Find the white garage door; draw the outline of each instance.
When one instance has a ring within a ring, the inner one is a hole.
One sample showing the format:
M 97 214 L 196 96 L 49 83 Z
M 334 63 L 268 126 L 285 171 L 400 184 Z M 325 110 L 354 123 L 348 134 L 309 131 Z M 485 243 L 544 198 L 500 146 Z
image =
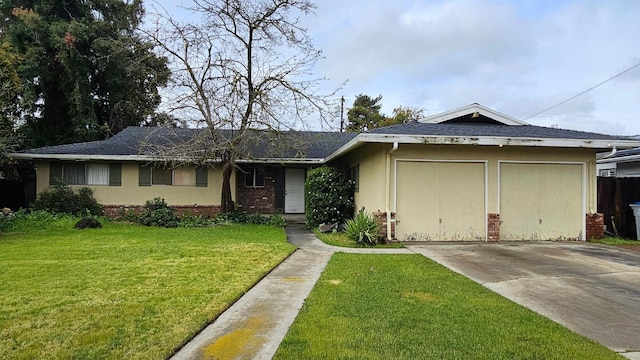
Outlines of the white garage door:
M 577 240 L 581 239 L 584 212 L 583 187 L 583 164 L 552 164 L 510 163 L 502 162 L 500 166 L 500 240 Z
M 480 240 L 486 239 L 485 174 L 485 162 L 479 162 L 397 161 L 396 166 L 396 238 L 402 241 L 447 241 Z

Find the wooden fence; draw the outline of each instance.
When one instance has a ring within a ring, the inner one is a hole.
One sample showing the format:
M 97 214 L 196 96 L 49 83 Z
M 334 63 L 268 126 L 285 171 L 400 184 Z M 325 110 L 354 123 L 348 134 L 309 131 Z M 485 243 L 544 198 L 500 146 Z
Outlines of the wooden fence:
M 632 210 L 629 204 L 640 202 L 640 178 L 628 178 L 598 177 L 597 211 L 604 214 L 605 227 L 608 232 L 613 233 L 617 232 L 620 237 L 632 239 L 636 239 L 636 231 L 635 218 Z

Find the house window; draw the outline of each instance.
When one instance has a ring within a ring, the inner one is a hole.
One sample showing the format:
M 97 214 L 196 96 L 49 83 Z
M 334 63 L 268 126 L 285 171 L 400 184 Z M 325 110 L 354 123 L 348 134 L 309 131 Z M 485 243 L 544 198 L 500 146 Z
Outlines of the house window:
M 151 185 L 173 185 L 173 179 L 174 171 L 171 169 L 153 168 L 151 172 Z
M 98 185 L 121 186 L 121 163 L 93 163 L 71 162 L 50 162 L 50 169 L 49 184 L 52 185 L 62 182 L 68 185 Z
M 172 169 L 168 169 L 150 166 L 151 165 L 142 165 L 142 163 L 139 167 L 139 186 L 164 185 L 173 185 L 174 174 Z
M 191 167 L 187 166 L 170 169 L 159 167 L 154 167 L 151 165 L 141 165 L 139 167 L 139 186 L 143 186 L 162 185 L 208 187 L 208 169 L 205 167 Z
M 599 176 L 602 177 L 615 177 L 616 175 L 616 169 L 602 169 L 600 170 L 599 171 Z
M 359 192 L 359 164 L 356 165 L 350 168 L 350 179 L 353 181 L 354 185 L 354 190 L 355 192 Z
M 252 167 L 247 169 L 245 173 L 245 187 L 263 187 L 265 183 L 265 173 L 263 168 L 259 167 Z

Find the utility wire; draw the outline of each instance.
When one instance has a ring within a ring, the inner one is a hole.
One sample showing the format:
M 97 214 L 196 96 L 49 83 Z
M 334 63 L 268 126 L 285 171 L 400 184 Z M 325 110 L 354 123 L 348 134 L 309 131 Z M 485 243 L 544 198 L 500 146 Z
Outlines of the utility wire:
M 640 66 L 640 61 L 634 65 L 619 73 L 581 92 L 565 100 L 543 110 L 533 114 L 524 119 L 525 120 L 535 117 L 541 114 L 560 106 L 577 98 L 589 92 L 622 75 Z

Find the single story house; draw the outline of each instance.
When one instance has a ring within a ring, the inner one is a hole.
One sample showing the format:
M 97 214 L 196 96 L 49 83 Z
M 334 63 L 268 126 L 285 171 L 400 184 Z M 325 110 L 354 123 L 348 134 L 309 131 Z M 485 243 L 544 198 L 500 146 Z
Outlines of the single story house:
M 598 176 L 603 177 L 640 177 L 640 148 L 630 149 L 598 154 L 597 161 L 597 168 Z
M 533 126 L 476 103 L 417 121 L 357 133 L 320 132 L 288 132 L 280 134 L 277 141 L 267 139 L 255 143 L 251 157 L 238 160 L 239 166 L 231 180 L 236 205 L 245 211 L 267 213 L 304 213 L 304 173 L 311 168 L 325 164 L 348 168 L 356 183 L 355 202 L 358 209 L 362 207 L 375 214 L 386 238 L 404 241 L 441 241 L 556 240 L 583 240 L 603 234 L 602 216 L 596 213 L 596 153 L 640 146 L 640 142 L 623 137 L 553 128 Z M 37 167 L 37 188 L 39 192 L 58 178 L 73 186 L 82 185 L 93 188 L 98 201 L 114 213 L 123 208 L 141 206 L 147 200 L 161 196 L 172 206 L 198 213 L 214 213 L 219 210 L 222 174 L 219 166 L 198 167 L 188 166 L 167 169 L 153 165 L 156 159 L 140 149 L 154 137 L 188 139 L 196 129 L 162 129 L 130 127 L 108 140 L 33 149 L 14 154 L 13 158 L 34 161 Z M 281 144 L 282 140 L 295 145 L 276 152 L 269 150 Z

